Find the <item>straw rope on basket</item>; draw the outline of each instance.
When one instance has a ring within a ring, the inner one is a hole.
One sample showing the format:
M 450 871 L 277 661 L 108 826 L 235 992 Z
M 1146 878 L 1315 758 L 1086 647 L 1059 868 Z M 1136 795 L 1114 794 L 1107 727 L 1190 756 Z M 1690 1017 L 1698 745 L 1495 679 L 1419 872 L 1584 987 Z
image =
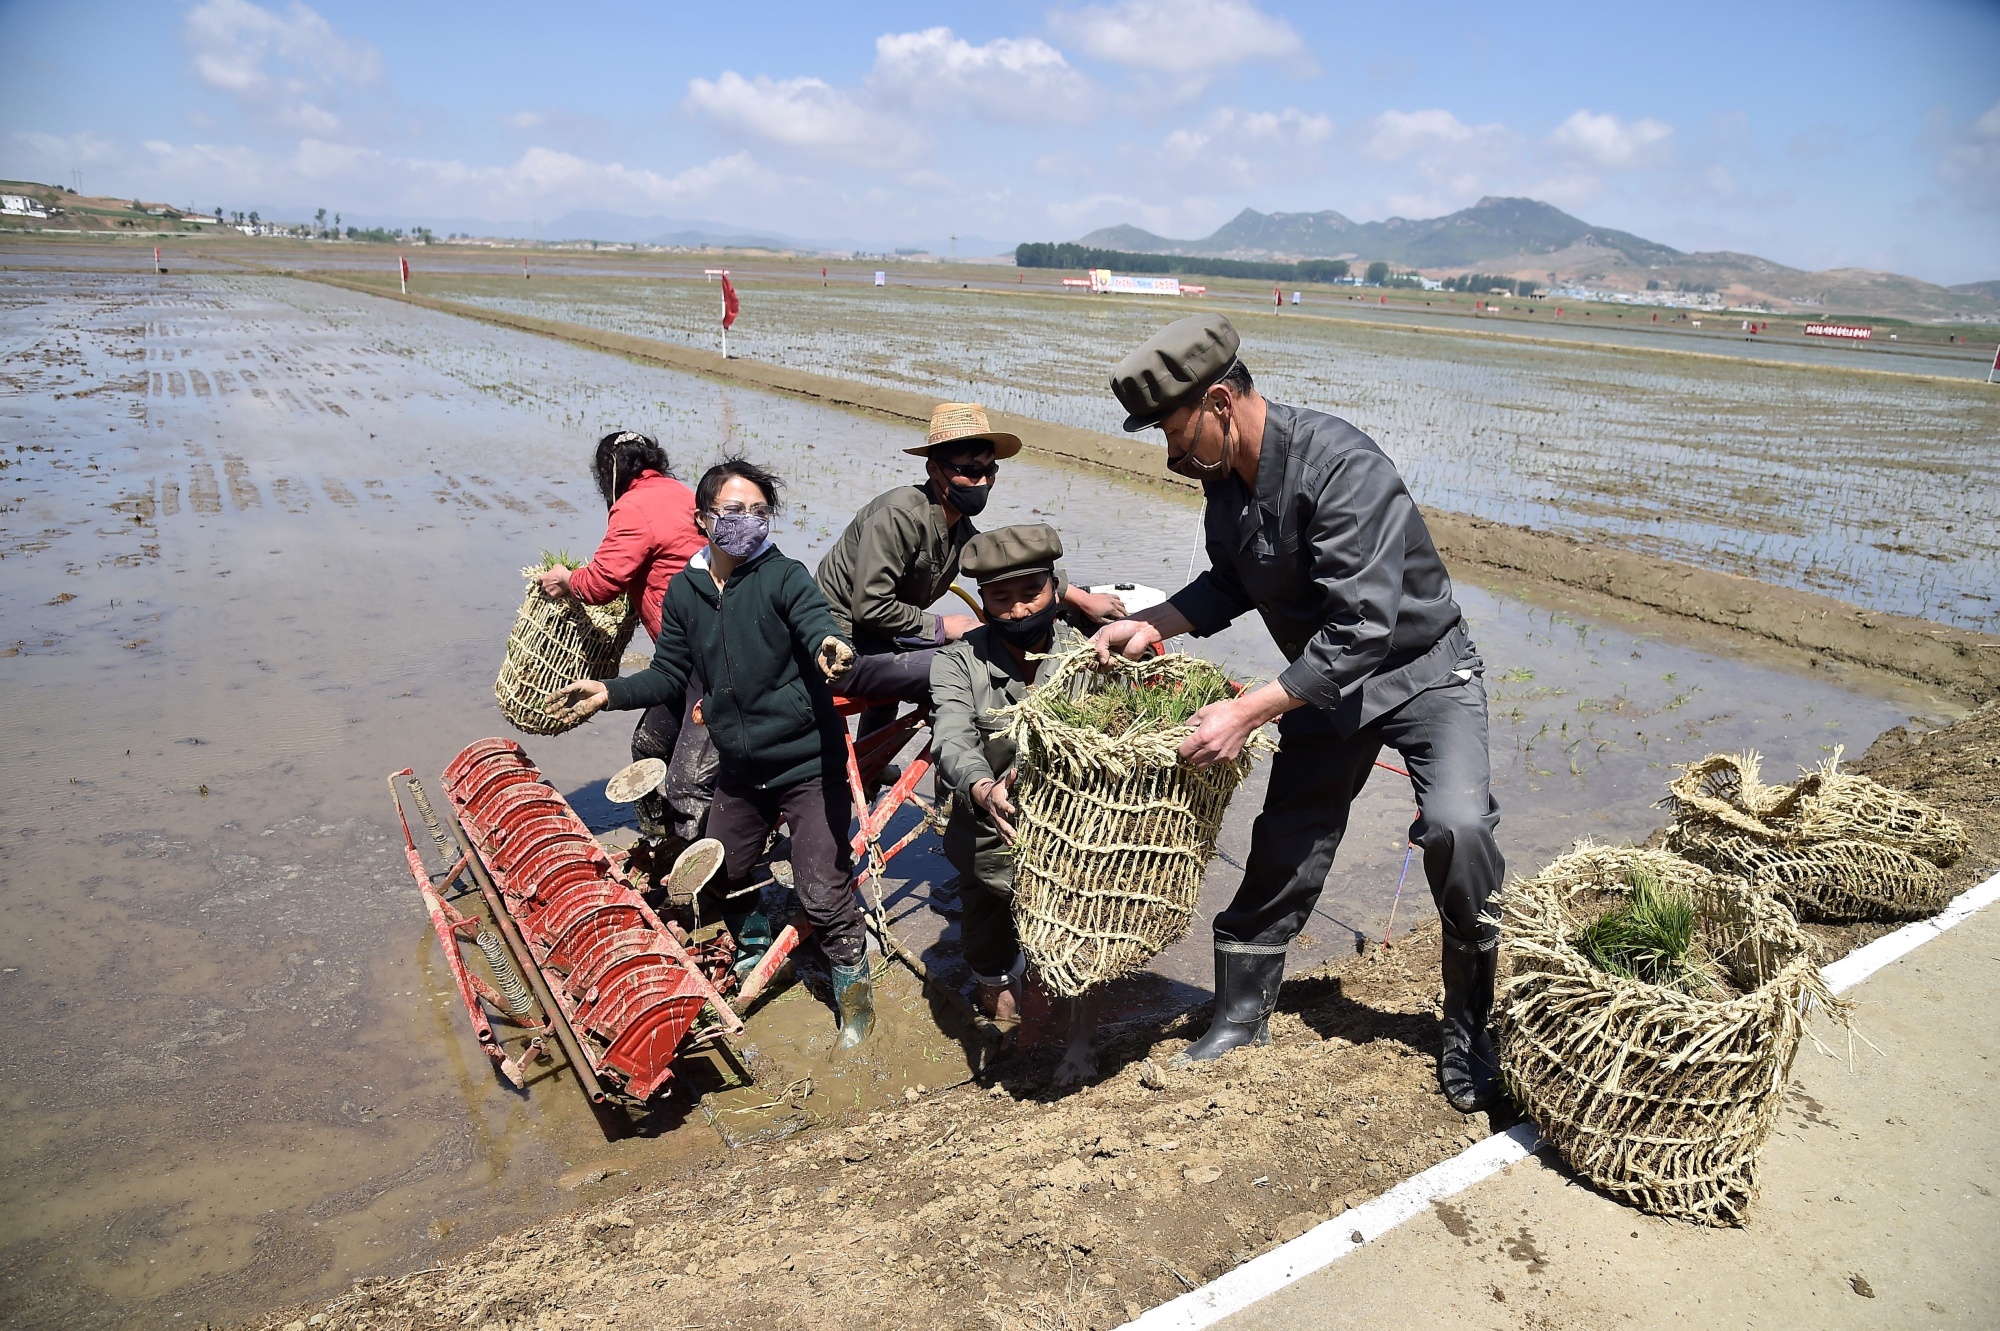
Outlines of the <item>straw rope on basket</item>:
M 1765 883 L 1805 919 L 1833 921 L 1920 918 L 1941 910 L 1951 893 L 1941 868 L 1964 852 L 1964 825 L 1932 806 L 1859 775 L 1839 771 L 1839 752 L 1791 786 L 1763 784 L 1756 753 L 1714 755 L 1690 766 L 1671 785 L 1666 806 L 1675 814 L 1668 847 L 1713 869 Z
M 586 719 L 567 708 L 550 708 L 551 695 L 578 679 L 614 677 L 635 629 L 636 617 L 629 597 L 622 595 L 601 606 L 588 606 L 571 597 L 553 598 L 542 592 L 536 580 L 541 568 L 521 570 L 529 585 L 508 642 L 494 691 L 502 713 L 515 728 L 534 735 L 563 734 Z
M 1757 1157 L 1774 1126 L 1809 1007 L 1816 1001 L 1845 1025 L 1847 1009 L 1826 990 L 1807 940 L 1785 907 L 1761 887 L 1703 869 L 1665 851 L 1582 844 L 1531 879 L 1517 880 L 1502 896 L 1502 945 L 1510 968 L 1495 1009 L 1501 1063 L 1508 1090 L 1570 1166 L 1608 1194 L 1648 1212 L 1710 1225 L 1738 1225 L 1757 1192 Z M 1642 878 L 1693 901 L 1695 952 L 1713 982 L 1689 989 L 1611 973 L 1588 956 L 1579 938 L 1594 917 L 1627 897 Z
M 1187 934 L 1228 802 L 1270 740 L 1256 733 L 1237 760 L 1198 770 L 1180 759 L 1178 750 L 1193 728 L 1172 716 L 1148 715 L 1142 705 L 1123 712 L 1119 692 L 1207 691 L 1223 697 L 1226 682 L 1215 665 L 1178 653 L 1099 669 L 1087 643 L 1055 658 L 1045 679 L 1022 701 L 1000 711 L 1019 751 L 1018 837 L 1013 847 L 1013 914 L 1023 949 L 1046 988 L 1067 998 L 1141 967 Z M 1130 717 L 1115 733 L 1078 721 L 1083 706 L 1095 700 L 1105 715 Z

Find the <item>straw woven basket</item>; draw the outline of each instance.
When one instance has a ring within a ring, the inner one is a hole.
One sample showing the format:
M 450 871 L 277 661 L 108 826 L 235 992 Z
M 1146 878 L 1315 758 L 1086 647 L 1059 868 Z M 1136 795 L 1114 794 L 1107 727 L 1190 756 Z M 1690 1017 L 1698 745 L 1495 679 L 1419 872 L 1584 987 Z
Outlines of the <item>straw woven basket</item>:
M 566 709 L 550 710 L 548 700 L 557 690 L 578 679 L 614 677 L 637 622 L 629 597 L 623 595 L 602 606 L 588 606 L 572 598 L 552 598 L 543 593 L 535 579 L 540 569 L 523 569 L 528 588 L 507 643 L 505 656 L 494 689 L 502 714 L 518 729 L 534 735 L 553 735 L 571 730 L 585 719 Z
M 1191 657 L 1171 655 L 1136 663 L 1119 660 L 1105 673 L 1095 668 L 1092 649 L 1086 644 L 1057 658 L 1048 677 L 1024 701 L 1002 711 L 1020 754 L 1021 779 L 1014 796 L 1020 814 L 1014 860 L 1013 914 L 1023 949 L 1046 988 L 1066 998 L 1138 968 L 1186 935 L 1229 800 L 1269 741 L 1257 734 L 1236 761 L 1198 770 L 1180 760 L 1177 749 L 1192 729 L 1185 725 L 1136 728 L 1118 736 L 1065 723 L 1050 703 L 1130 681 L 1177 683 L 1210 666 Z
M 1861 776 L 1838 771 L 1839 752 L 1821 768 L 1805 772 L 1793 786 L 1763 784 L 1756 753 L 1714 755 L 1690 766 L 1671 786 L 1667 806 L 1676 817 L 1667 842 L 1672 849 L 1711 868 L 1765 883 L 1806 919 L 1835 921 L 1918 918 L 1939 911 L 1951 895 L 1941 868 L 1964 852 L 1964 826 L 1934 807 Z
M 1738 1225 L 1757 1192 L 1756 1159 L 1773 1128 L 1810 1004 L 1816 1000 L 1844 1023 L 1846 1010 L 1825 988 L 1806 939 L 1785 907 L 1761 887 L 1708 871 L 1664 851 L 1585 844 L 1502 893 L 1502 941 L 1510 970 L 1495 1008 L 1501 1066 L 1509 1091 L 1571 1167 L 1605 1192 L 1647 1212 L 1713 1225 Z M 1579 949 L 1575 940 L 1588 921 L 1626 893 L 1635 870 L 1694 897 L 1698 940 L 1712 966 L 1741 993 L 1704 998 L 1604 972 Z

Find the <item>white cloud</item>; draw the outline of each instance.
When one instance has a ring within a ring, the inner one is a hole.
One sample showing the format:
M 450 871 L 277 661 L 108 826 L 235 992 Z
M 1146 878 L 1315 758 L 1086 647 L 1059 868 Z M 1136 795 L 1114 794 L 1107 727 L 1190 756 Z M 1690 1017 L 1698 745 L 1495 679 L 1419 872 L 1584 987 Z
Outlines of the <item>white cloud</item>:
M 340 129 L 340 117 L 327 105 L 349 89 L 370 84 L 382 76 L 382 58 L 372 45 L 344 40 L 318 12 L 295 0 L 282 15 L 244 0 L 203 0 L 186 14 L 183 30 L 197 78 L 207 86 L 234 95 L 247 109 L 283 128 L 310 134 L 330 134 Z
M 1450 112 L 1442 109 L 1426 109 L 1410 112 L 1391 110 L 1381 113 L 1370 122 L 1363 147 L 1368 155 L 1380 161 L 1395 161 L 1408 156 L 1461 150 L 1471 146 L 1496 146 L 1512 138 L 1504 126 L 1493 124 L 1478 126 L 1467 125 Z
M 1082 121 L 1092 115 L 1099 101 L 1095 88 L 1083 74 L 1070 66 L 1060 51 L 1038 38 L 1002 38 L 977 46 L 958 37 L 946 26 L 881 36 L 876 41 L 877 60 L 866 83 L 883 101 L 942 110 L 957 110 L 1000 123 L 1029 124 Z
M 1259 60 L 1282 61 L 1304 69 L 1311 61 L 1303 40 L 1287 21 L 1264 13 L 1252 0 L 1118 0 L 1111 4 L 1050 12 L 1050 27 L 1092 57 L 1111 63 L 1155 73 L 1206 76 L 1216 71 Z
M 1961 132 L 1941 153 L 1938 164 L 1939 175 L 1949 184 L 1963 191 L 1977 206 L 2000 209 L 2000 102 L 1996 102 Z
M 1598 114 L 1579 108 L 1551 133 L 1549 143 L 1564 154 L 1603 169 L 1620 170 L 1653 165 L 1662 160 L 1674 131 L 1671 126 L 1652 118 L 1624 121 L 1612 113 Z
M 892 166 L 908 161 L 922 148 L 923 138 L 913 125 L 874 109 L 864 97 L 809 76 L 777 81 L 764 76 L 748 79 L 727 70 L 715 80 L 691 79 L 686 105 L 734 133 L 797 150 L 867 165 Z
M 66 179 L 68 171 L 77 167 L 114 160 L 119 155 L 114 145 L 102 136 L 90 131 L 61 136 L 38 131 L 16 130 L 9 137 L 17 152 L 38 165 L 28 173 L 37 176 L 46 171 L 50 179 Z
M 1326 115 L 1290 108 L 1276 112 L 1261 112 L 1221 107 L 1196 124 L 1177 128 L 1166 135 L 1153 159 L 1189 181 L 1210 189 L 1222 186 L 1253 192 L 1275 174 L 1288 179 L 1317 174 L 1323 165 L 1323 148 L 1332 140 L 1336 126 Z

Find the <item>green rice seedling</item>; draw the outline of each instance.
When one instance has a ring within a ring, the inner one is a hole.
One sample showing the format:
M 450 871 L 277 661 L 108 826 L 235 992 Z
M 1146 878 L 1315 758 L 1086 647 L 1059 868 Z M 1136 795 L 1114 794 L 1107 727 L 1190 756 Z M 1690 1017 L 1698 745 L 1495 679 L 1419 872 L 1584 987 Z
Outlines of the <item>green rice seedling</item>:
M 1219 669 L 1205 662 L 1195 664 L 1182 680 L 1111 680 L 1080 696 L 1051 698 L 1051 711 L 1066 725 L 1114 736 L 1162 731 L 1185 725 L 1200 708 L 1229 696 L 1228 680 Z
M 582 567 L 585 561 L 576 558 L 565 548 L 554 551 L 543 551 L 538 562 L 534 567 L 535 571 L 546 571 L 557 567 L 561 567 L 573 570 Z
M 1586 927 L 1575 941 L 1580 950 L 1604 972 L 1700 997 L 1717 987 L 1696 935 L 1697 911 L 1691 894 L 1664 887 L 1653 874 L 1635 868 L 1628 878 L 1630 896 Z

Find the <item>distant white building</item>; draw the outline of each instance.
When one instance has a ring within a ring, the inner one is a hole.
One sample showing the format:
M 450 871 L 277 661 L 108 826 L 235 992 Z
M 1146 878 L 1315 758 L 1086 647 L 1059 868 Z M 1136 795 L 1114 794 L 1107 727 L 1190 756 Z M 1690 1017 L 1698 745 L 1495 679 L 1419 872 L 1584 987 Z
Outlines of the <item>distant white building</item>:
M 0 194 L 0 215 L 45 218 L 49 215 L 36 200 L 28 196 L 10 193 Z

